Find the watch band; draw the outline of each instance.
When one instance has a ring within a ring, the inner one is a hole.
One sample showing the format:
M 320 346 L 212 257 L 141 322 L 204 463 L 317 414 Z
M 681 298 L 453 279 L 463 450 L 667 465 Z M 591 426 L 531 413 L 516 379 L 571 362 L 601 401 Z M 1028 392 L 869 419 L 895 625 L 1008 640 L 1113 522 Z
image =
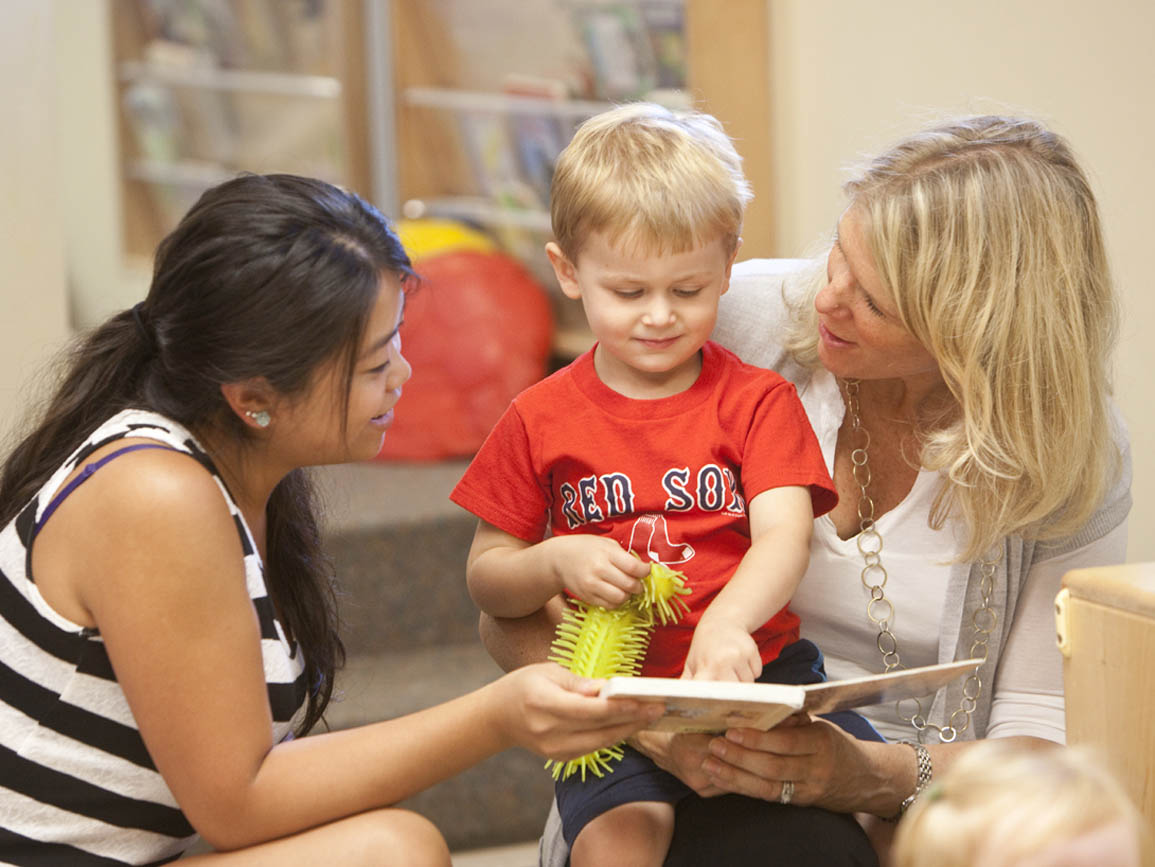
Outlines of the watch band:
M 900 742 L 911 747 L 916 755 L 916 783 L 913 792 L 903 800 L 896 815 L 889 817 L 888 821 L 898 821 L 929 784 L 933 776 L 933 763 L 929 752 L 923 744 L 907 741 Z

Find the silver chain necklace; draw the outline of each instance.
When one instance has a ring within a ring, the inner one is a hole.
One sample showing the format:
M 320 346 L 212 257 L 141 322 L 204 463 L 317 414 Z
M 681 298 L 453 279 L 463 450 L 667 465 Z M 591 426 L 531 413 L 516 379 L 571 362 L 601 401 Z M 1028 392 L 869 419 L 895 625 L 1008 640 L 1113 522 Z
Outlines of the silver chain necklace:
M 862 444 L 851 451 L 852 473 L 860 492 L 857 510 L 859 521 L 858 547 L 864 562 L 860 580 L 871 596 L 866 606 L 867 617 L 879 630 L 876 642 L 887 673 L 902 667 L 897 639 L 890 627 L 895 610 L 884 590 L 889 575 L 881 560 L 883 541 L 875 522 L 875 505 L 868 491 L 871 480 L 868 455 L 870 433 L 862 426 L 859 407 L 859 380 L 847 379 L 844 384 L 852 432 L 861 434 Z M 901 700 L 895 704 L 898 716 L 914 728 L 921 744 L 928 731 L 933 732 L 941 743 L 951 743 L 968 728 L 984 686 L 979 675 L 980 666 L 965 680 L 960 705 L 943 726 L 928 722 L 920 699 Z M 981 561 L 980 605 L 971 618 L 974 634 L 969 656 L 986 661 L 990 637 L 997 623 L 997 614 L 991 604 L 999 555 L 996 550 Z

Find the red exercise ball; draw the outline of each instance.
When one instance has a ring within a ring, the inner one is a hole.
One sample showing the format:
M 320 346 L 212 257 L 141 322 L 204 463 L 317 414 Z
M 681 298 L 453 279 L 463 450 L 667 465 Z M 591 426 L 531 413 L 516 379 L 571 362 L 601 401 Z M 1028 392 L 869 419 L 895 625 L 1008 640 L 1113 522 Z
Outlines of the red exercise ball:
M 413 369 L 378 459 L 429 460 L 473 455 L 514 396 L 545 375 L 552 335 L 552 314 L 547 292 L 520 263 L 503 253 L 462 250 L 420 259 L 415 266 L 422 284 L 407 297 L 401 348 Z

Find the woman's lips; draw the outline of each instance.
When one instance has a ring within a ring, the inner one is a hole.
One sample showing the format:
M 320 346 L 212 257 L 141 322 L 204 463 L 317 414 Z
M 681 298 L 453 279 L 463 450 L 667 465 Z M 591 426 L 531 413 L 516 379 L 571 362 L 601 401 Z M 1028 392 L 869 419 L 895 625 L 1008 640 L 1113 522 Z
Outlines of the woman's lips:
M 370 420 L 370 423 L 376 427 L 383 429 L 388 428 L 391 424 L 394 417 L 394 412 L 392 408 L 385 413 Z
M 819 330 L 821 339 L 828 344 L 835 347 L 846 347 L 854 344 L 850 341 L 844 340 L 828 330 L 825 325 L 819 322 Z

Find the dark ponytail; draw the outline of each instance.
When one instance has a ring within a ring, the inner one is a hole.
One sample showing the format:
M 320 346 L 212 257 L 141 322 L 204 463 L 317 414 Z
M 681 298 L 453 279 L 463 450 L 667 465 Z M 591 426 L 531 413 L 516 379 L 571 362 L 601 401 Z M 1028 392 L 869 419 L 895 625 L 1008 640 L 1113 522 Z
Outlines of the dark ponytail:
M 261 376 L 282 395 L 303 394 L 319 366 L 336 359 L 350 384 L 360 340 L 384 273 L 412 278 L 410 261 L 382 214 L 359 197 L 320 181 L 288 175 L 244 175 L 207 191 L 158 248 L 150 291 L 144 303 L 116 315 L 76 341 L 63 364 L 65 372 L 34 427 L 13 449 L 0 472 L 0 526 L 6 525 L 90 433 L 121 409 L 140 408 L 156 411 L 193 430 L 245 439 L 250 433 L 225 403 L 219 386 Z M 302 652 L 309 691 L 306 712 L 298 733 L 306 732 L 321 719 L 345 653 L 338 632 L 332 566 L 322 552 L 308 473 L 300 469 L 287 475 L 272 492 L 267 509 L 266 583 L 286 631 Z
M 7 525 L 81 442 L 102 423 L 119 411 L 136 404 L 133 398 L 153 354 L 152 346 L 143 337 L 133 318 L 131 310 L 125 310 L 75 341 L 59 363 L 65 372 L 34 431 L 15 446 L 4 463 L 0 483 L 0 526 Z

